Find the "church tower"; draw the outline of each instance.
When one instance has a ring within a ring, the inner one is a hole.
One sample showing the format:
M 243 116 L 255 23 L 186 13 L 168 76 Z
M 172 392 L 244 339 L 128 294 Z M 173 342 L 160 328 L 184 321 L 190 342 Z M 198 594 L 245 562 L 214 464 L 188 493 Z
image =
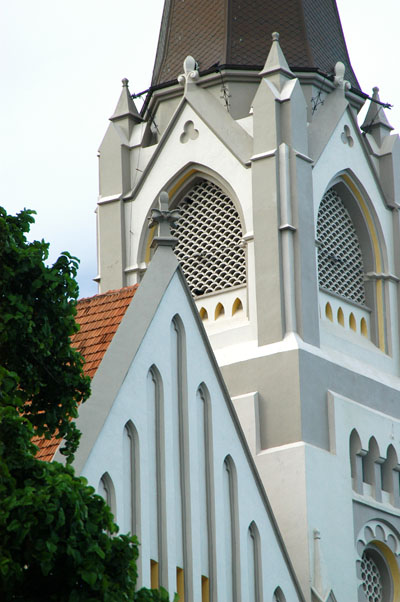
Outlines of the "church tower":
M 120 98 L 100 148 L 100 194 L 98 206 L 99 287 L 102 292 L 139 282 L 152 259 L 155 228 L 148 228 L 148 219 L 162 189 L 169 193 L 169 207 L 181 213 L 173 231 L 177 242 L 175 249 L 229 390 L 307 601 L 350 601 L 387 602 L 400 599 L 400 390 L 399 307 L 400 250 L 399 211 L 400 194 L 399 139 L 392 131 L 375 87 L 364 124 L 360 127 L 356 115 L 366 100 L 350 64 L 335 0 L 166 0 L 151 87 L 139 114 L 124 79 Z

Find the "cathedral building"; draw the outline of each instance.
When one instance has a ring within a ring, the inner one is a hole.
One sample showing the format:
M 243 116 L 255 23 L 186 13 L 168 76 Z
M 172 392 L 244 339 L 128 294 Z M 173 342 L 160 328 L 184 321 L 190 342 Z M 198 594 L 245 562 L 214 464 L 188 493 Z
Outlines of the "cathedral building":
M 83 434 L 75 466 L 107 498 L 123 531 L 135 531 L 141 540 L 140 584 L 165 587 L 187 602 L 295 602 L 394 602 L 400 600 L 400 378 L 399 319 L 400 237 L 400 146 L 375 87 L 370 97 L 360 87 L 348 56 L 335 0 L 165 0 L 152 84 L 139 114 L 126 81 L 100 147 L 100 192 L 97 210 L 99 296 L 80 302 L 80 320 L 88 324 L 78 345 L 95 359 L 92 398 L 83 406 L 77 423 Z M 369 107 L 362 125 L 356 116 L 366 101 Z

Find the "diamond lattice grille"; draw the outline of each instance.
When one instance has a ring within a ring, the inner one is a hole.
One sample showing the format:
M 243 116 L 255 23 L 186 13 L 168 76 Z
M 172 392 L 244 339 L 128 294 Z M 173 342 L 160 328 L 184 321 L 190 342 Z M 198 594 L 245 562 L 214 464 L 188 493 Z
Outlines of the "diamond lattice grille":
M 172 231 L 178 242 L 175 248 L 175 252 L 182 266 L 184 273 L 192 292 L 196 296 L 207 293 L 215 292 L 246 283 L 246 274 L 245 255 L 242 243 L 242 234 L 239 216 L 230 198 L 217 186 L 209 181 L 201 180 L 189 191 L 179 205 L 181 218 L 176 224 Z
M 378 567 L 371 557 L 368 554 L 364 553 L 361 563 L 361 576 L 366 599 L 370 602 L 382 602 L 383 598 L 383 587 L 381 574 Z
M 317 237 L 319 242 L 318 255 L 318 273 L 319 285 L 326 290 L 337 294 L 349 300 L 365 305 L 364 274 L 361 250 L 355 228 L 348 212 L 337 193 L 334 189 L 330 189 L 325 195 L 320 206 L 317 223 Z

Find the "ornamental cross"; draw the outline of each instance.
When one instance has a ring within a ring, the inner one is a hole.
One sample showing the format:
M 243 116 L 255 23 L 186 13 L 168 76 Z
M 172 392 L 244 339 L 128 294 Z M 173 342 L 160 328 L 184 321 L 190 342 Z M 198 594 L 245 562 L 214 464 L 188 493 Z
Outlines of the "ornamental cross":
M 171 227 L 181 216 L 179 210 L 175 209 L 170 211 L 168 208 L 169 204 L 169 196 L 167 192 L 161 191 L 159 198 L 159 209 L 153 208 L 151 212 L 151 216 L 149 219 L 149 228 L 159 225 L 159 231 L 158 236 L 162 238 L 169 238 L 171 235 Z

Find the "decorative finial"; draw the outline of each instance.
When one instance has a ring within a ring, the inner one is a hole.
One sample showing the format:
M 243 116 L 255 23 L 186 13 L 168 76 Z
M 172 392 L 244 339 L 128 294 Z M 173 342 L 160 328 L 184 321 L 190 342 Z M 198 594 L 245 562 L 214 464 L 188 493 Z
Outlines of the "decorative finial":
M 169 196 L 167 192 L 166 191 L 162 191 L 160 194 L 159 199 L 160 210 L 166 212 L 164 211 L 168 211 L 169 201 Z
M 332 591 L 328 584 L 325 565 L 320 545 L 321 537 L 320 531 L 317 529 L 313 529 L 314 547 L 314 566 L 312 587 L 312 591 L 318 601 L 323 602 L 330 599 L 328 594 Z
M 343 89 L 344 90 L 349 90 L 351 86 L 350 82 L 344 79 L 345 71 L 345 65 L 341 62 L 340 61 L 335 64 L 334 71 L 334 85 Z
M 271 34 L 272 42 L 270 49 L 265 65 L 259 75 L 263 77 L 268 76 L 274 77 L 276 75 L 283 76 L 284 79 L 292 79 L 294 76 L 290 69 L 279 43 L 280 36 L 278 32 L 274 32 Z M 283 79 L 279 84 L 275 83 L 280 90 L 283 85 Z
M 184 73 L 178 76 L 178 82 L 183 86 L 190 83 L 196 83 L 199 79 L 198 63 L 196 61 L 193 57 L 188 55 L 183 63 Z
M 366 133 L 372 135 L 379 146 L 381 146 L 384 140 L 390 133 L 393 129 L 388 120 L 385 113 L 385 108 L 391 108 L 391 105 L 387 104 L 383 104 L 380 100 L 379 89 L 376 85 L 373 89 L 372 97 L 370 97 L 370 104 L 364 121 L 360 128 Z
M 162 191 L 159 196 L 159 209 L 153 208 L 151 212 L 151 216 L 149 219 L 149 229 L 157 225 L 159 226 L 158 236 L 153 239 L 152 246 L 169 246 L 174 247 L 178 240 L 171 235 L 171 226 L 182 217 L 178 209 L 168 210 L 169 202 L 169 196 L 166 191 Z
M 122 128 L 125 129 L 125 133 L 129 139 L 131 134 L 133 125 L 142 121 L 142 119 L 138 112 L 129 90 L 128 85 L 129 81 L 126 77 L 122 79 L 122 88 L 117 106 L 113 114 L 110 118 L 111 121 L 116 122 L 118 121 Z M 125 122 L 126 118 L 129 122 Z

